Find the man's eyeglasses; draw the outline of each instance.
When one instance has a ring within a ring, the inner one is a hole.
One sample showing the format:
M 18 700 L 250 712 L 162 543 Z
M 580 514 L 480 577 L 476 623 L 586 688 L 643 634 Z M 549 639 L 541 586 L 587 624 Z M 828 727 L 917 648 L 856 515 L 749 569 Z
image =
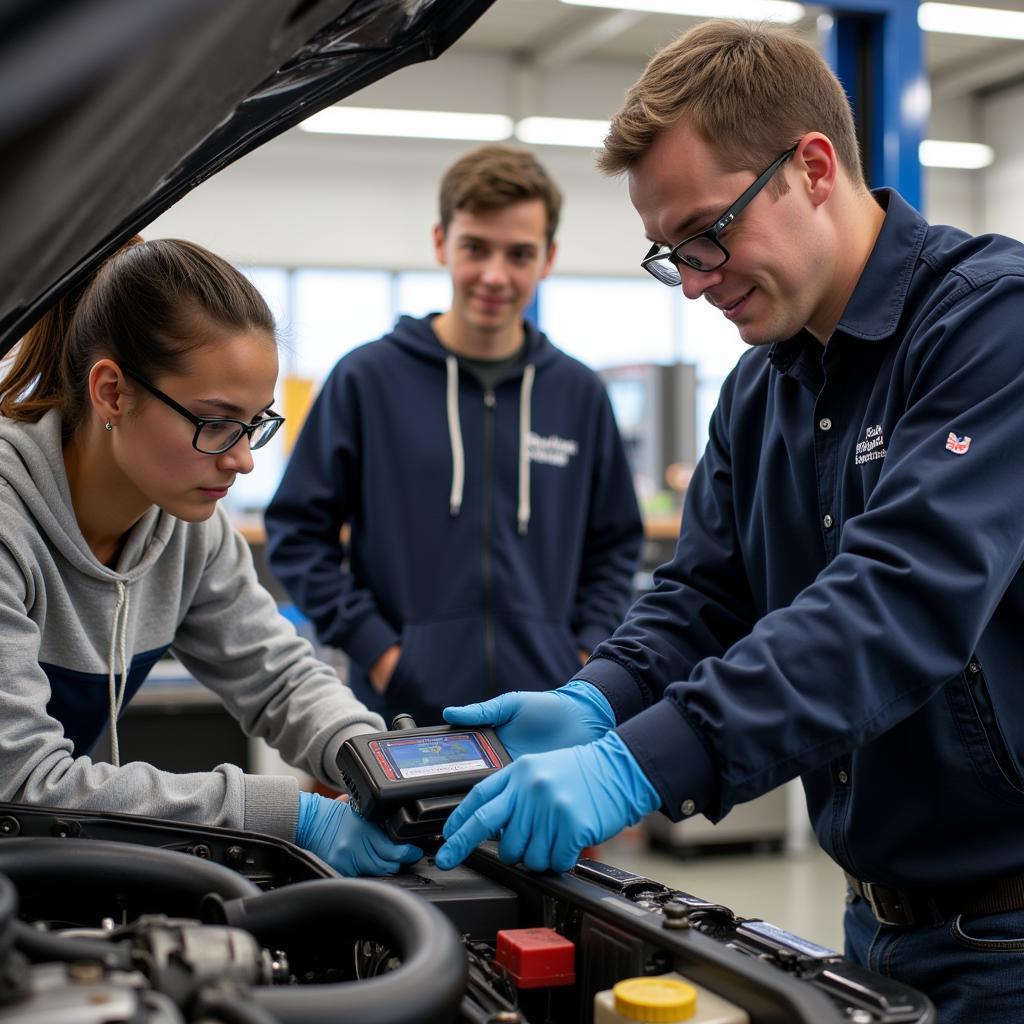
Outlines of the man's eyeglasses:
M 731 255 L 720 240 L 720 235 L 767 184 L 779 168 L 798 148 L 794 145 L 773 161 L 711 227 L 686 238 L 672 247 L 666 248 L 655 243 L 641 262 L 641 266 L 659 281 L 671 287 L 682 284 L 678 266 L 683 265 L 697 271 L 707 273 L 718 269 L 728 261 Z
M 255 422 L 249 423 L 229 418 L 210 418 L 198 417 L 128 367 L 122 367 L 124 373 L 143 387 L 165 404 L 190 421 L 196 427 L 191 446 L 199 452 L 212 455 L 222 454 L 234 446 L 244 435 L 248 437 L 250 450 L 255 450 L 266 445 L 285 421 L 282 417 L 271 412 Z

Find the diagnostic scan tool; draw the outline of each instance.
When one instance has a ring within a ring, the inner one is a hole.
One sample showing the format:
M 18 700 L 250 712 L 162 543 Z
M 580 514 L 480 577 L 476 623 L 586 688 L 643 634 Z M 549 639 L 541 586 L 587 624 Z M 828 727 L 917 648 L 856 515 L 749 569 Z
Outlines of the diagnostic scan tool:
M 473 785 L 512 761 L 492 728 L 484 727 L 431 726 L 419 728 L 408 715 L 398 715 L 390 732 L 363 734 L 344 741 L 336 760 L 356 811 L 365 818 L 382 826 L 395 842 L 419 842 L 439 836 L 446 819 Z

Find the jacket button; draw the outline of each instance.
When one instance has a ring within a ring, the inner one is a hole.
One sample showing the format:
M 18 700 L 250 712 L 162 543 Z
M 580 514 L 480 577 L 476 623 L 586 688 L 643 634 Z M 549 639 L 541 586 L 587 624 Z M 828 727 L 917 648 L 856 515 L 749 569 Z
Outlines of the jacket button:
M 680 809 L 683 816 L 691 816 L 695 813 L 696 807 L 695 801 L 691 799 L 686 799 L 681 804 Z
M 823 431 L 827 431 L 831 429 L 832 425 L 831 419 L 827 417 L 823 417 L 819 422 L 819 428 Z
M 826 528 L 831 528 L 834 522 L 833 518 L 830 514 L 826 514 L 823 518 L 823 523 Z
M 848 773 L 844 770 L 840 770 L 838 774 L 838 779 L 840 783 L 844 785 L 848 783 L 849 779 Z

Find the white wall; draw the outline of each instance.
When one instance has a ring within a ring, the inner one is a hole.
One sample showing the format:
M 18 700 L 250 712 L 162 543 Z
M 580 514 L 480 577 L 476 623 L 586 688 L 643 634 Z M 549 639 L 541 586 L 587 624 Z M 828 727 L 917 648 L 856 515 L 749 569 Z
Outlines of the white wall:
M 934 223 L 952 224 L 975 234 L 983 230 L 981 217 L 982 201 L 985 179 L 984 172 L 946 169 L 923 168 L 922 175 L 923 213 Z M 949 141 L 982 141 L 978 103 L 969 97 L 950 98 L 939 94 L 933 98 L 927 134 L 930 138 Z
M 444 169 L 474 143 L 364 138 L 307 134 L 295 129 L 254 152 L 197 188 L 144 232 L 148 237 L 173 236 L 190 238 L 240 263 L 424 269 L 434 266 L 429 232 L 437 216 L 437 186 Z M 599 63 L 573 65 L 577 99 L 569 105 L 565 72 L 529 77 L 509 60 L 449 54 L 439 61 L 406 69 L 358 94 L 351 103 L 484 112 L 514 111 L 519 90 L 530 87 L 540 99 L 541 112 L 608 116 L 617 106 L 625 89 L 642 69 L 629 64 Z M 537 151 L 566 194 L 557 269 L 564 273 L 633 274 L 645 249 L 642 226 L 627 199 L 624 181 L 606 179 L 595 170 L 592 151 L 544 146 Z
M 981 230 L 1003 233 L 1024 240 L 1024 132 L 1021 128 L 1024 105 L 1024 84 L 990 96 L 981 108 L 981 129 L 984 140 L 996 150 L 996 161 L 985 173 L 985 183 L 981 212 Z
M 470 144 L 322 136 L 293 131 L 256 151 L 196 189 L 143 233 L 149 237 L 176 236 L 192 239 L 237 262 L 412 269 L 433 268 L 430 230 L 437 217 L 437 185 L 443 172 Z M 539 154 L 566 194 L 560 240 L 559 270 L 574 273 L 633 273 L 646 248 L 640 223 L 627 200 L 624 183 L 603 178 L 594 170 L 589 152 L 558 149 Z

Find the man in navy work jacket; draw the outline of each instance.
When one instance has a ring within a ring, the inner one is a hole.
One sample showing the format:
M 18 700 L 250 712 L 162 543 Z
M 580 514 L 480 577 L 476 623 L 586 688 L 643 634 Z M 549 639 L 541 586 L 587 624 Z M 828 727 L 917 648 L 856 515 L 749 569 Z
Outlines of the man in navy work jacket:
M 441 219 L 434 231 L 435 256 L 451 277 L 453 294 L 449 310 L 419 319 L 402 317 L 390 334 L 342 357 L 316 399 L 266 517 L 269 565 L 324 641 L 349 654 L 349 683 L 363 702 L 389 719 L 397 712 L 411 713 L 422 726 L 439 722 L 445 704 L 481 700 L 512 689 L 554 688 L 576 670 L 594 647 L 613 632 L 628 607 L 642 539 L 642 526 L 624 450 L 603 385 L 593 372 L 555 347 L 522 315 L 554 261 L 561 195 L 557 186 L 530 152 L 510 146 L 485 146 L 465 154 L 445 173 L 440 190 Z M 351 528 L 350 557 L 346 566 L 339 533 L 346 522 Z
M 1024 511 L 1024 246 L 1010 239 L 930 226 L 893 191 L 865 189 L 849 109 L 839 84 L 814 49 L 783 30 L 708 21 L 657 54 L 613 121 L 600 161 L 606 173 L 624 172 L 651 247 L 642 265 L 659 279 L 719 308 L 751 347 L 728 377 L 710 425 L 709 444 L 689 489 L 676 556 L 656 573 L 656 585 L 568 685 L 545 695 L 508 695 L 483 706 L 448 710 L 450 722 L 493 721 L 518 759 L 476 787 L 449 820 L 438 864 L 454 866 L 483 838 L 499 834 L 501 857 L 537 869 L 567 870 L 581 851 L 658 808 L 675 820 L 701 813 L 712 819 L 798 775 L 802 778 L 818 840 L 848 875 L 847 956 L 929 993 L 944 1024 L 1020 1020 L 1024 985 Z

